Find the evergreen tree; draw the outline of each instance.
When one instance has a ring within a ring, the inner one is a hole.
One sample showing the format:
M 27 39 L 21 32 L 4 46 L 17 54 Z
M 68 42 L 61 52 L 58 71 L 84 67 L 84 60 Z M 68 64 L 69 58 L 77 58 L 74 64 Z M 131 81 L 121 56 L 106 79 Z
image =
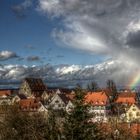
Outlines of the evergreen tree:
M 97 130 L 96 125 L 90 122 L 89 121 L 91 117 L 91 116 L 88 111 L 89 107 L 89 105 L 87 104 L 85 104 L 85 95 L 86 95 L 80 87 L 77 87 L 75 91 L 76 92 L 75 97 L 73 102 L 74 106 L 74 108 L 71 113 L 67 114 L 65 119 L 64 128 L 64 135 L 66 140 L 88 140 L 95 139 L 97 136 Z

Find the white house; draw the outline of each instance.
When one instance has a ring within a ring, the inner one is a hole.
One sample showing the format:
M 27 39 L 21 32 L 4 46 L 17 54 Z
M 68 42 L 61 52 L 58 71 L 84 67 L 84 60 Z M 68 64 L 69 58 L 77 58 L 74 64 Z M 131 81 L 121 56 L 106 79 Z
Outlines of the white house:
M 71 102 L 70 98 L 68 98 L 65 94 L 59 93 L 60 94 L 56 94 L 50 99 L 49 99 L 48 103 L 48 107 L 50 107 L 55 110 L 63 110 L 70 111 L 70 110 L 73 106 L 72 102 Z
M 85 98 L 85 102 L 90 104 L 91 106 L 89 110 L 89 112 L 93 114 L 92 122 L 93 120 L 93 122 L 97 122 L 101 121 L 103 122 L 107 122 L 108 118 L 109 117 L 107 117 L 110 112 L 110 109 L 109 98 L 104 91 L 100 92 L 88 92 Z

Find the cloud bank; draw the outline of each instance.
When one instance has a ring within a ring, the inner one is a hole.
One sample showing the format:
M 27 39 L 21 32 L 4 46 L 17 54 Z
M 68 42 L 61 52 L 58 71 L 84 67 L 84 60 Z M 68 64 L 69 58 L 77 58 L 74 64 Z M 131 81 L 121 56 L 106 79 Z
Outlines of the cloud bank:
M 52 18 L 60 18 L 63 28 L 57 28 L 52 31 L 52 36 L 56 39 L 60 41 L 66 46 L 72 47 L 78 49 L 89 52 L 89 53 L 98 54 L 104 55 L 115 60 L 118 59 L 123 62 L 128 61 L 132 64 L 133 62 L 134 67 L 137 67 L 138 61 L 140 57 L 139 55 L 140 49 L 139 44 L 140 46 L 140 20 L 139 22 L 140 14 L 140 0 L 39 0 L 39 7 L 40 11 Z
M 14 58 L 18 57 L 16 53 L 15 52 L 7 51 L 0 51 L 0 61 L 2 61 Z
M 100 64 L 94 65 L 88 65 L 84 66 L 80 65 L 55 65 L 53 66 L 48 64 L 48 65 L 35 66 L 15 65 L 0 65 L 0 88 L 4 85 L 8 85 L 7 83 L 13 84 L 14 83 L 19 83 L 26 77 L 39 77 L 43 79 L 47 84 L 49 86 L 56 86 L 73 87 L 77 85 L 75 84 L 80 84 L 85 87 L 89 82 L 94 81 L 98 82 L 101 87 L 104 87 L 108 79 L 113 79 L 116 83 L 119 88 L 120 84 L 122 86 L 129 86 L 130 80 L 129 82 L 128 76 L 132 70 L 128 69 L 129 66 L 130 68 L 130 63 L 125 63 L 124 68 L 125 69 L 121 69 L 122 65 L 122 62 L 118 61 L 114 61 L 110 60 L 111 61 L 104 62 Z

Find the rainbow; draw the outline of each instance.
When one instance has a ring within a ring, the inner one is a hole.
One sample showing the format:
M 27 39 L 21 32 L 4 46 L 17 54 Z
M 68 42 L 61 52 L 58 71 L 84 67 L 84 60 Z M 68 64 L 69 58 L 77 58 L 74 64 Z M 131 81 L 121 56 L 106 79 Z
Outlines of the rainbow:
M 138 86 L 140 86 L 140 72 L 138 72 L 138 73 L 134 75 L 129 85 L 131 89 L 133 89 L 137 87 Z

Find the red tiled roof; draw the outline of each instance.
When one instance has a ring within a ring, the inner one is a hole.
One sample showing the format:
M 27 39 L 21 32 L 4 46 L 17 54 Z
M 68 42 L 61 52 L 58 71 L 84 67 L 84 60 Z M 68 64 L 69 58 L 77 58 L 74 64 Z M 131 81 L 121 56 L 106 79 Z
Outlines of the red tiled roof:
M 117 103 L 121 103 L 134 104 L 136 103 L 136 93 L 128 92 L 124 92 L 119 94 L 117 99 L 116 102 Z
M 5 96 L 3 95 L 7 96 L 11 95 L 11 91 L 9 90 L 0 90 L 0 96 Z
M 118 97 L 134 97 L 135 98 L 136 97 L 136 93 L 134 92 L 122 92 L 118 94 Z
M 70 93 L 65 95 L 71 100 L 73 100 L 75 96 L 75 93 Z
M 108 100 L 108 98 L 105 92 L 88 92 L 86 96 L 85 97 L 85 102 L 87 103 L 91 103 L 93 105 L 98 105 L 96 106 L 100 105 L 104 105 L 103 106 L 107 104 Z
M 37 103 L 36 100 L 32 98 L 29 98 L 25 99 L 21 99 L 19 104 L 20 104 L 21 111 L 22 110 L 27 110 L 25 111 L 33 110 L 37 110 L 38 109 L 40 105 L 38 101 Z

